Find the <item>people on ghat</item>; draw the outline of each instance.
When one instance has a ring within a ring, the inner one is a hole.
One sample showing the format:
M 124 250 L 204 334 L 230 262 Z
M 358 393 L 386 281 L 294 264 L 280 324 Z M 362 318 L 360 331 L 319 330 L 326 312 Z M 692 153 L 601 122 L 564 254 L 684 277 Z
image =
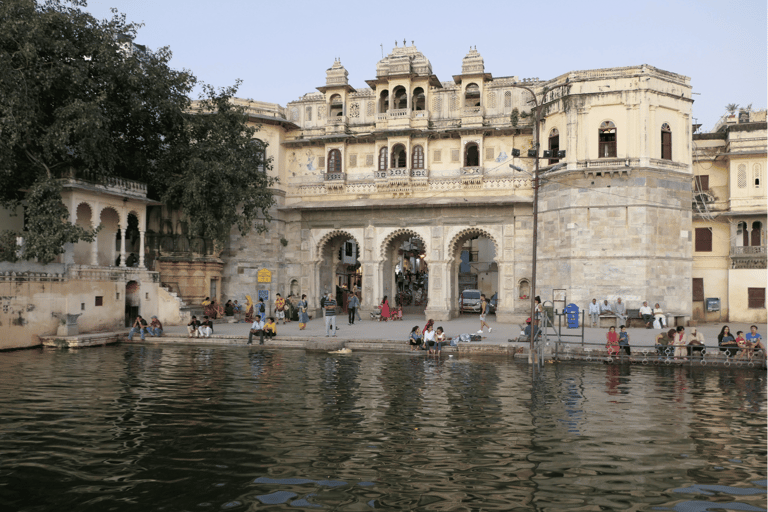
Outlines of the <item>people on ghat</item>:
M 619 338 L 619 348 L 624 349 L 627 355 L 631 357 L 631 351 L 629 343 L 630 337 L 626 330 L 626 326 L 621 324 L 619 334 L 618 332 Z
M 696 327 L 691 327 L 690 331 L 686 337 L 686 343 L 688 346 L 688 353 L 689 357 L 692 357 L 694 352 L 698 351 L 700 355 L 705 348 L 705 339 L 703 333 L 699 332 Z
M 660 328 L 667 328 L 666 322 L 666 318 L 664 313 L 659 303 L 656 303 L 653 309 L 654 323 L 658 320 Z
M 187 325 L 188 337 L 199 337 L 199 333 L 198 329 L 200 325 L 199 321 L 195 315 L 193 315 L 190 321 Z
M 643 321 L 646 325 L 646 328 L 650 329 L 652 325 L 653 317 L 653 311 L 648 305 L 647 301 L 644 301 L 642 306 L 639 310 L 639 313 Z
M 675 348 L 674 357 L 676 361 L 680 358 L 687 362 L 687 357 L 688 351 L 686 346 L 685 337 L 685 328 L 682 326 L 677 326 L 676 333 L 674 339 L 674 344 Z
M 436 345 L 436 355 L 441 355 L 441 348 L 446 341 L 446 336 L 443 327 L 439 326 L 436 330 L 436 335 L 435 339 Z
M 213 332 L 213 324 L 207 315 L 204 315 L 203 320 L 200 324 L 198 331 L 201 337 L 209 338 Z
M 621 298 L 619 297 L 613 308 L 614 314 L 618 317 L 621 324 L 626 324 L 627 318 L 626 311 L 626 307 L 625 303 L 623 303 Z
M 718 345 L 721 352 L 725 352 L 727 357 L 733 355 L 737 352 L 738 348 L 734 337 L 731 333 L 729 328 L 727 325 L 722 328 L 720 333 L 718 335 Z
M 435 332 L 432 324 L 429 324 L 426 330 L 424 331 L 423 336 L 425 346 L 429 354 L 434 354 L 434 346 L 436 341 L 435 338 Z
M 611 356 L 618 355 L 619 351 L 618 335 L 615 330 L 615 326 L 611 326 L 606 334 L 606 347 L 609 358 Z
M 591 321 L 593 327 L 597 327 L 598 320 L 600 311 L 600 307 L 597 303 L 595 298 L 593 298 L 589 306 L 589 314 Z
M 412 328 L 409 338 L 409 342 L 411 351 L 417 350 L 421 347 L 422 341 L 422 334 L 420 329 L 418 325 L 417 325 Z
M 663 332 L 658 334 L 655 339 L 655 345 L 659 358 L 657 359 L 661 360 L 669 357 L 668 351 L 674 340 L 676 333 L 676 329 L 670 329 L 669 331 Z

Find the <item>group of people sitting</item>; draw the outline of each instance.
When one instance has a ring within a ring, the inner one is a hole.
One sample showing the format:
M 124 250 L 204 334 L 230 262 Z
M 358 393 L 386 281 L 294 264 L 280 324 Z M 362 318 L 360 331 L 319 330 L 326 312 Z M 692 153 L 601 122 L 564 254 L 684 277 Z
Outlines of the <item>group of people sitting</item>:
M 187 325 L 188 337 L 200 337 L 209 338 L 213 333 L 213 321 L 206 315 L 203 316 L 203 321 L 199 321 L 195 315 L 193 315 L 190 321 Z
M 617 317 L 622 324 L 626 324 L 628 319 L 626 305 L 619 296 L 614 304 L 610 304 L 606 298 L 600 305 L 594 297 L 588 309 L 592 327 L 598 327 L 598 320 L 601 315 L 608 315 Z M 645 300 L 642 306 L 639 310 L 639 316 L 645 324 L 648 329 L 652 328 L 661 329 L 667 327 L 666 315 L 658 302 L 652 309 Z
M 274 317 L 268 317 L 267 322 L 261 322 L 261 315 L 256 315 L 250 329 L 247 344 L 251 346 L 254 334 L 259 336 L 259 344 L 263 346 L 265 337 L 271 339 L 276 335 L 276 322 Z
M 427 350 L 429 354 L 440 355 L 442 346 L 447 340 L 443 327 L 439 326 L 435 331 L 434 326 L 434 320 L 429 319 L 423 330 L 417 325 L 413 327 L 410 333 L 409 340 L 411 351 L 418 350 Z
M 678 326 L 677 328 L 658 334 L 655 339 L 655 346 L 659 360 L 667 359 L 671 354 L 674 360 L 680 360 L 687 361 L 688 357 L 692 357 L 694 352 L 702 353 L 705 349 L 705 340 L 703 334 L 699 332 L 696 327 L 692 327 L 689 334 L 686 335 L 684 326 Z
M 754 354 L 762 349 L 763 357 L 766 358 L 766 351 L 760 334 L 756 325 L 750 326 L 750 332 L 744 335 L 743 331 L 737 331 L 735 338 L 727 325 L 723 327 L 718 335 L 718 345 L 721 351 L 728 357 L 738 355 L 737 359 L 741 359 L 746 358 L 751 360 Z
M 144 340 L 147 333 L 151 336 L 162 336 L 163 332 L 163 325 L 156 316 L 152 316 L 149 325 L 147 322 L 141 315 L 138 315 L 133 324 L 128 336 L 128 340 L 132 340 L 134 334 L 138 332 L 140 334 L 141 340 Z

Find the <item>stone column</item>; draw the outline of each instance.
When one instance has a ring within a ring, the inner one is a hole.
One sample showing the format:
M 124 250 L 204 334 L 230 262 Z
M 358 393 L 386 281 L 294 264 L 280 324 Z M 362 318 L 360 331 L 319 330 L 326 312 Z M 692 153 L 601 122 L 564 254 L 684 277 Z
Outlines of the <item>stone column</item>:
M 95 239 L 92 243 L 91 250 L 91 265 L 96 266 L 99 264 L 98 259 L 98 246 L 99 236 L 98 232 Z M 92 221 L 92 229 L 97 229 L 95 228 L 99 226 L 95 218 Z
M 139 253 L 140 251 L 139 260 L 139 268 L 145 268 L 145 231 L 141 230 L 140 233 L 140 244 Z
M 119 228 L 121 233 L 120 262 L 120 267 L 126 267 L 126 255 L 125 251 L 126 243 L 126 234 L 127 228 Z
M 448 275 L 450 266 L 448 262 L 444 261 L 428 261 L 429 269 L 429 279 L 428 286 L 429 302 L 425 312 L 425 317 L 434 319 L 436 321 L 446 321 L 451 319 L 451 313 L 449 277 Z

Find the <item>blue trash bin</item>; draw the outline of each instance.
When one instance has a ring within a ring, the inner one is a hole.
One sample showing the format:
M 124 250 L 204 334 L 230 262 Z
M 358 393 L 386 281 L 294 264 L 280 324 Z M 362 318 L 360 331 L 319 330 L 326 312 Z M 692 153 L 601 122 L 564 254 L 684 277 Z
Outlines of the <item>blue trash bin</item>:
M 579 328 L 579 307 L 572 303 L 566 306 L 565 309 L 567 324 L 568 328 Z

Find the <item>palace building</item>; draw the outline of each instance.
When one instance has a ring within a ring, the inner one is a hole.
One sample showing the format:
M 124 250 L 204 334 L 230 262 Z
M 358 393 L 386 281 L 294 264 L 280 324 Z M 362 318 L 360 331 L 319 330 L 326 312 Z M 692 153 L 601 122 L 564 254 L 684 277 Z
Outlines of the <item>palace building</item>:
M 189 233 L 179 214 L 147 199 L 145 185 L 129 182 L 93 185 L 81 174 L 69 178 L 65 200 L 74 221 L 86 226 L 104 225 L 95 244 L 78 244 L 46 269 L 28 262 L 0 265 L 1 338 L 19 340 L 16 346 L 32 346 L 36 335 L 55 334 L 67 322 L 78 322 L 81 330 L 119 328 L 138 312 L 147 317 L 157 314 L 165 324 L 183 323 L 191 308 L 208 295 L 219 300 L 263 297 L 270 307 L 276 294 L 306 296 L 316 316 L 321 294 L 334 291 L 343 302 L 346 291 L 359 286 L 366 316 L 387 295 L 392 306 L 403 300 L 437 321 L 460 314 L 459 296 L 464 289 L 477 289 L 495 299 L 497 322 L 522 324 L 530 313 L 534 220 L 534 169 L 539 156 L 536 294 L 559 310 L 571 302 L 583 308 L 593 299 L 623 299 L 629 309 L 659 302 L 665 311 L 687 319 L 765 322 L 766 112 L 724 119 L 712 133 L 693 134 L 690 78 L 647 65 L 568 72 L 548 80 L 510 76 L 493 77 L 476 48 L 471 48 L 450 80 L 435 75 L 428 59 L 414 45 L 398 47 L 377 63 L 373 77 L 351 85 L 347 71 L 337 59 L 309 93 L 286 105 L 239 99 L 252 123 L 259 126 L 254 144 L 262 144 L 277 179 L 272 220 L 266 233 L 241 236 L 236 229 L 223 249 Z M 417 285 L 402 278 L 410 271 L 419 275 Z
M 415 244 L 428 274 L 427 318 L 444 319 L 457 315 L 460 289 L 470 287 L 498 296 L 497 319 L 502 322 L 521 322 L 528 316 L 532 259 L 534 158 L 525 158 L 533 147 L 536 101 L 542 105 L 538 136 L 542 170 L 538 209 L 537 294 L 561 307 L 566 303 L 586 304 L 593 297 L 613 299 L 620 296 L 634 308 L 644 300 L 659 302 L 682 315 L 691 316 L 691 274 L 693 261 L 691 79 L 647 65 L 569 72 L 547 81 L 515 76 L 493 77 L 474 47 L 463 59 L 459 73 L 444 82 L 434 74 L 429 60 L 414 46 L 397 47 L 376 65 L 376 76 L 365 81 L 366 87 L 351 86 L 346 69 L 338 59 L 327 71 L 324 85 L 285 106 L 242 100 L 250 113 L 280 181 L 275 221 L 266 237 L 233 235 L 224 260 L 221 289 L 228 298 L 261 288 L 305 294 L 316 308 L 321 293 L 350 285 L 349 274 L 361 285 L 364 310 L 397 293 L 395 269 L 409 254 L 402 244 Z M 354 246 L 358 258 L 355 266 L 341 262 L 347 244 Z M 260 268 L 272 269 L 272 286 L 257 282 Z

